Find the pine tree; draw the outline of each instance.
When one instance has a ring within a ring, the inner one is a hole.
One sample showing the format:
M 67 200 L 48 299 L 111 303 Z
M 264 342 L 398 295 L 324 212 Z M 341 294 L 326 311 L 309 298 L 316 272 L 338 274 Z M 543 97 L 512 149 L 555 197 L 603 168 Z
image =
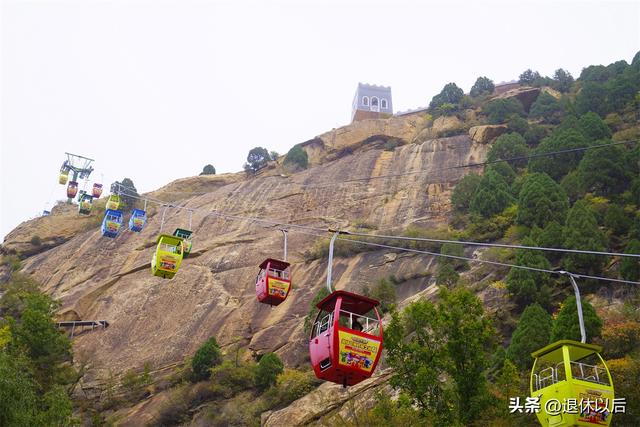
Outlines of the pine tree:
M 611 132 L 609 128 L 599 116 L 592 112 L 588 112 L 580 117 L 578 121 L 578 128 L 582 134 L 586 137 L 588 141 L 595 141 L 603 139 L 607 139 L 611 137 Z
M 583 189 L 601 196 L 608 196 L 622 193 L 629 184 L 630 177 L 626 161 L 625 150 L 619 146 L 612 146 L 604 148 L 591 150 L 586 153 L 578 166 L 577 173 Z M 607 140 L 597 141 L 598 144 L 605 144 L 611 142 Z
M 462 212 L 466 212 L 469 208 L 471 201 L 475 194 L 482 179 L 478 174 L 470 173 L 459 181 L 453 191 L 451 198 L 451 202 L 454 208 L 455 209 Z
M 564 109 L 558 100 L 553 96 L 547 93 L 541 93 L 531 107 L 529 113 L 529 117 L 535 119 L 541 119 L 545 123 L 555 124 L 560 123 L 564 114 Z
M 470 96 L 475 97 L 484 94 L 489 94 L 493 93 L 495 87 L 493 81 L 486 77 L 478 77 L 476 81 L 472 87 L 470 91 Z
M 640 259 L 628 257 L 624 257 L 621 261 L 620 268 L 620 273 L 623 279 L 632 281 L 636 281 L 640 280 Z M 640 241 L 635 239 L 630 241 L 627 245 L 625 249 L 625 254 L 640 254 Z
M 578 200 L 569 211 L 565 225 L 563 239 L 564 237 L 564 247 L 571 249 L 602 251 L 606 249 L 604 236 L 598 226 L 596 218 L 589 208 L 588 204 L 583 200 Z M 604 261 L 602 256 L 587 254 L 567 254 L 565 258 L 565 268 L 570 272 L 594 275 L 600 274 Z
M 573 152 L 550 156 L 545 156 L 530 158 L 528 166 L 530 172 L 544 172 L 556 181 L 558 181 L 577 166 L 582 157 L 583 152 Z M 533 152 L 533 154 L 546 153 L 588 146 L 587 141 L 583 134 L 574 129 L 565 129 L 554 133 L 553 135 L 544 139 Z
M 535 225 L 543 227 L 550 221 L 564 222 L 568 208 L 569 208 L 567 196 L 561 186 L 559 185 L 545 173 L 535 173 L 526 176 L 519 194 L 518 203 L 518 210 L 517 223 L 531 227 Z
M 515 201 L 511 194 L 508 186 L 504 179 L 495 171 L 489 170 L 483 177 L 473 198 L 470 205 L 470 211 L 481 215 L 488 218 L 502 211 L 508 206 Z
M 565 299 L 557 316 L 552 325 L 551 340 L 553 342 L 565 339 L 580 341 L 581 337 L 576 301 L 575 296 L 571 295 Z M 591 304 L 582 297 L 581 302 L 585 329 L 587 337 L 587 342 L 592 342 L 594 338 L 599 337 L 603 323 Z
M 548 273 L 539 272 L 512 267 L 506 279 L 507 287 L 517 304 L 523 307 L 533 303 L 537 303 L 543 306 L 549 305 L 549 285 L 551 281 Z M 516 260 L 517 265 L 542 269 L 551 269 L 550 263 L 540 251 L 521 249 L 517 251 Z M 525 246 L 536 246 L 536 242 L 529 238 L 524 238 L 522 244 Z
M 548 344 L 551 336 L 552 320 L 550 315 L 538 304 L 534 303 L 525 308 L 512 335 L 511 342 L 507 350 L 507 358 L 514 362 L 519 368 L 524 369 L 529 366 L 532 360 L 530 353 L 541 348 Z

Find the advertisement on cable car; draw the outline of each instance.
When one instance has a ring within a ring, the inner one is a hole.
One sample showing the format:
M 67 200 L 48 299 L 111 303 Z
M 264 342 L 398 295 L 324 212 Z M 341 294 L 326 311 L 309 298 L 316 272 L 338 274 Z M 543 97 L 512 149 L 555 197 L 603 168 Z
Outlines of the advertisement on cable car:
M 613 402 L 613 393 L 605 391 L 595 390 L 591 388 L 583 386 L 576 386 L 578 409 L 578 413 L 577 421 L 587 423 L 597 426 L 606 426 L 610 424 L 611 403 Z
M 339 364 L 359 369 L 367 372 L 371 372 L 374 363 L 378 354 L 380 346 L 380 341 L 378 340 L 360 336 L 343 330 L 339 330 Z
M 120 229 L 121 223 L 109 220 L 107 220 L 106 225 L 106 229 L 110 232 L 116 232 Z
M 177 259 L 174 257 L 170 255 L 161 255 L 160 258 L 159 268 L 163 270 L 170 271 L 176 271 Z
M 269 277 L 268 280 L 268 294 L 283 298 L 285 298 L 289 290 L 290 283 Z

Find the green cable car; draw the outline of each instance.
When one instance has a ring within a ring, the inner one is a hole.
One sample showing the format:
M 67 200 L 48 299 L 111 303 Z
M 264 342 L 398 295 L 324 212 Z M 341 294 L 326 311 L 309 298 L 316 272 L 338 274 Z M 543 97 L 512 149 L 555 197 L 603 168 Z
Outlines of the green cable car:
M 110 210 L 117 210 L 120 206 L 120 196 L 116 194 L 111 194 L 108 199 L 106 203 L 105 209 Z
M 157 239 L 157 246 L 151 261 L 152 274 L 159 277 L 171 279 L 173 278 L 180 268 L 184 252 L 182 238 L 165 234 L 161 234 Z
M 180 238 L 184 239 L 184 257 L 187 257 L 190 253 L 192 249 L 192 242 L 191 237 L 193 233 L 191 230 L 190 230 L 178 228 L 174 231 L 173 235 Z

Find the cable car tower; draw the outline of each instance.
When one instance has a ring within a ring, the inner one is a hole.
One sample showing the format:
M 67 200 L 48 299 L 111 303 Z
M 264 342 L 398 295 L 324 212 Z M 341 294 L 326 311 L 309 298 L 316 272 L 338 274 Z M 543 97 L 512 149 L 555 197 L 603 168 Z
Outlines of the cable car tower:
M 94 160 L 86 157 L 65 152 L 67 158 L 63 163 L 61 169 L 61 176 L 64 175 L 68 176 L 69 172 L 73 173 L 70 183 L 75 183 L 76 188 L 77 186 L 78 179 L 87 179 L 94 170 L 91 164 Z M 72 202 L 73 198 L 68 195 L 68 203 Z

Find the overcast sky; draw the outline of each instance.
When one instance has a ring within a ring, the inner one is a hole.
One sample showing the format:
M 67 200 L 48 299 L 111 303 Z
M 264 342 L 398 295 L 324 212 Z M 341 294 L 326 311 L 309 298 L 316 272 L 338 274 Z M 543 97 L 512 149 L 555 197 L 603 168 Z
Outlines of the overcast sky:
M 65 187 L 57 184 L 57 173 L 67 151 L 96 159 L 92 180 L 107 184 L 129 176 L 140 192 L 150 191 L 178 178 L 195 175 L 209 162 L 221 173 L 240 171 L 250 149 L 259 145 L 284 154 L 291 146 L 350 121 L 351 103 L 358 81 L 391 86 L 395 111 L 423 106 L 449 82 L 455 82 L 467 92 L 478 76 L 485 75 L 497 82 L 512 80 L 529 67 L 549 76 L 560 66 L 577 77 L 584 66 L 631 59 L 640 48 L 640 1 L 567 2 L 535 2 L 373 1 L 320 0 L 316 1 L 88 1 L 13 1 L 2 1 L 0 236 L 65 197 Z

